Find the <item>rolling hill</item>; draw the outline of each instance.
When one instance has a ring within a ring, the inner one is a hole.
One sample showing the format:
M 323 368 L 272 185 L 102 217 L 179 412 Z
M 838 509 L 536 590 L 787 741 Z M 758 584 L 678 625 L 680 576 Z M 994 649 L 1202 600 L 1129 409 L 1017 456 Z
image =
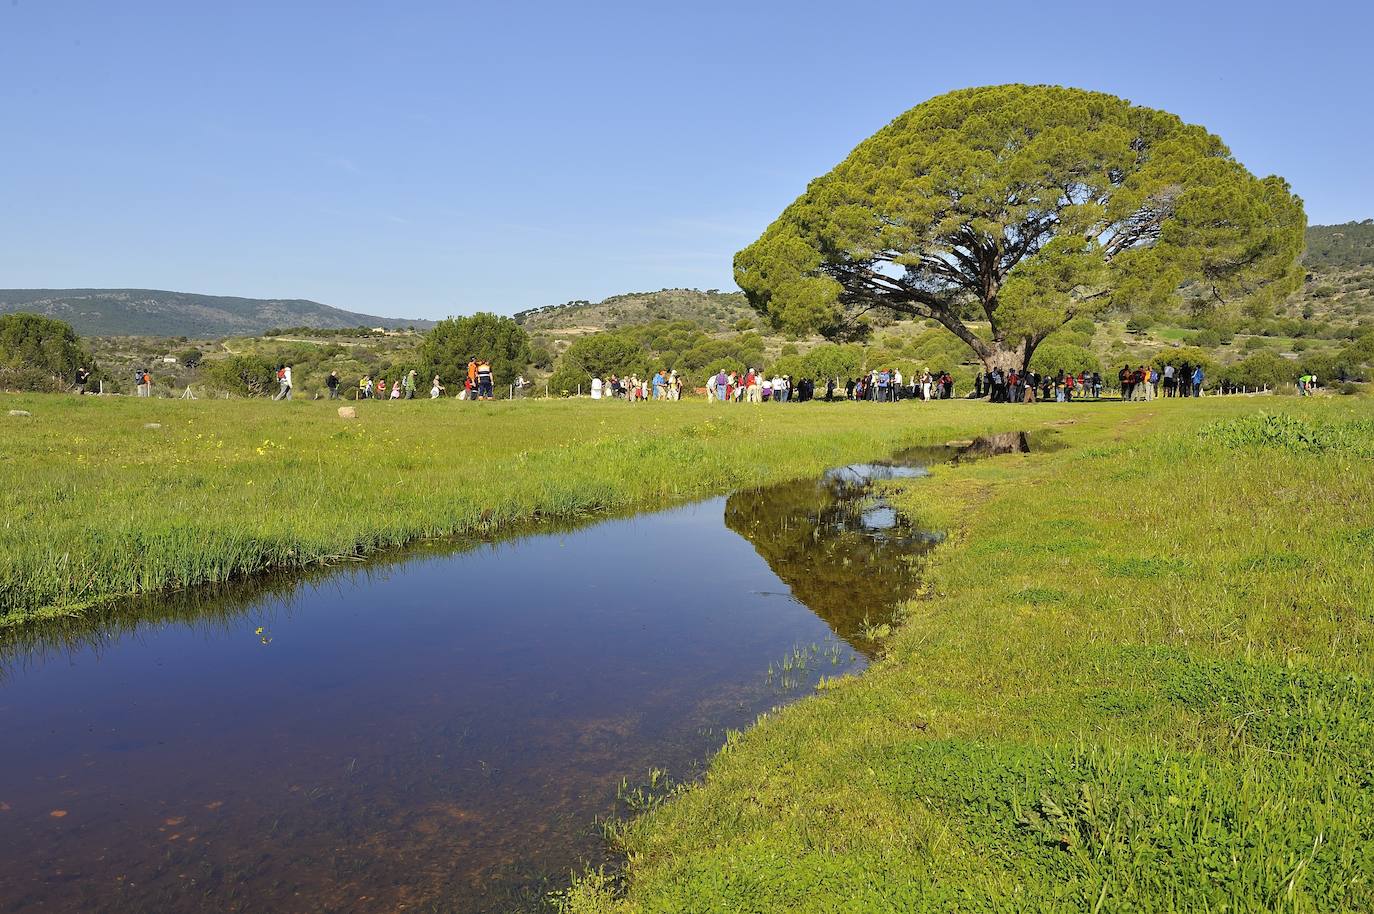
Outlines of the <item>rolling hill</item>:
M 307 326 L 321 329 L 358 327 L 427 328 L 433 322 L 376 316 L 343 310 L 309 300 L 291 299 L 258 299 L 139 289 L 39 289 L 31 290 L 0 290 L 0 314 L 24 311 L 38 313 L 67 322 L 82 336 L 143 335 L 205 337 L 258 334 L 270 328 Z
M 673 288 L 650 292 L 625 293 L 597 302 L 581 300 L 517 312 L 513 318 L 532 334 L 544 332 L 570 335 L 662 321 L 690 321 L 709 333 L 732 329 L 739 321 L 757 318 L 741 292 Z

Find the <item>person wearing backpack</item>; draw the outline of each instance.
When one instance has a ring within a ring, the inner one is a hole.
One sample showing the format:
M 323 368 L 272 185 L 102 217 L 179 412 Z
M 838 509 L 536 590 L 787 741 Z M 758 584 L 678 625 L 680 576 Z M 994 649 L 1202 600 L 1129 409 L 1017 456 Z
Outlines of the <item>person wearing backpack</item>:
M 292 383 L 291 374 L 291 367 L 282 364 L 278 369 L 277 375 L 279 383 L 279 392 L 274 398 L 274 400 L 290 400 Z

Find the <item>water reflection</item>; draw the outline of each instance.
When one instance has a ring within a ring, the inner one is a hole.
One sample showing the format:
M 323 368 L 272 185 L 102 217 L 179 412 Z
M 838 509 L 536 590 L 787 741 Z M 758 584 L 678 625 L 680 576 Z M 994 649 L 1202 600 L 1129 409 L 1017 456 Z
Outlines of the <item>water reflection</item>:
M 868 627 L 889 620 L 896 606 L 914 591 L 920 558 L 938 542 L 938 534 L 923 529 L 873 494 L 876 481 L 916 478 L 927 474 L 926 465 L 953 456 L 942 448 L 907 451 L 888 461 L 835 468 L 820 477 L 731 495 L 725 506 L 725 524 L 748 541 L 797 598 L 825 621 L 835 634 L 869 657 L 877 646 L 863 634 Z

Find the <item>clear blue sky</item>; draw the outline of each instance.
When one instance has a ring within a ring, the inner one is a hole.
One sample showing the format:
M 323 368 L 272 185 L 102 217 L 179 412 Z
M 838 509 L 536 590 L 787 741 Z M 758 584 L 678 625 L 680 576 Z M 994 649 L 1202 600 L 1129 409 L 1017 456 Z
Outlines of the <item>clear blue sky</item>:
M 0 0 L 0 287 L 144 287 L 265 297 L 301 297 L 378 314 L 421 317 L 525 307 L 665 287 L 732 288 L 730 258 L 816 177 L 900 111 L 952 88 L 1009 82 L 1048 82 L 1100 89 L 1179 114 L 1220 134 L 1253 172 L 1284 174 L 1304 198 L 1313 223 L 1374 217 L 1374 118 L 1368 45 L 1374 14 L 1366 3 L 1167 2 L 1119 7 L 1104 3 L 900 4 L 864 9 L 838 2 L 508 3 L 203 0 Z

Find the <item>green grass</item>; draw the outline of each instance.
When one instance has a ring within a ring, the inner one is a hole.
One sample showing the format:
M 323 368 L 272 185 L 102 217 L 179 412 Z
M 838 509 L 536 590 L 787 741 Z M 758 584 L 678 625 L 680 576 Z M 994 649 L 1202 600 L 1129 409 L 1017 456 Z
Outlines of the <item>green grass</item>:
M 624 874 L 589 874 L 561 902 L 573 912 L 1244 911 L 1374 911 L 1374 432 L 1368 400 L 1308 401 L 1233 398 L 1084 407 L 1063 430 L 1068 449 L 941 468 L 929 479 L 896 485 L 897 504 L 949 528 L 951 536 L 933 557 L 924 593 L 911 601 L 878 664 L 770 717 L 726 744 L 703 781 L 617 831 L 629 859 Z
M 486 533 L 542 517 L 568 518 L 651 505 L 806 474 L 855 459 L 883 455 L 904 445 L 1015 427 L 1060 416 L 1050 407 L 1032 417 L 959 401 L 924 410 L 918 403 L 889 408 L 866 404 L 712 407 L 700 401 L 639 406 L 591 401 L 478 404 L 453 400 L 358 404 L 360 420 L 340 420 L 330 402 L 189 401 L 30 395 L 0 397 L 0 460 L 7 484 L 0 491 L 0 624 L 73 613 L 114 596 L 234 579 L 271 569 L 306 567 L 366 554 L 415 540 Z M 9 409 L 29 409 L 32 418 L 7 417 Z

